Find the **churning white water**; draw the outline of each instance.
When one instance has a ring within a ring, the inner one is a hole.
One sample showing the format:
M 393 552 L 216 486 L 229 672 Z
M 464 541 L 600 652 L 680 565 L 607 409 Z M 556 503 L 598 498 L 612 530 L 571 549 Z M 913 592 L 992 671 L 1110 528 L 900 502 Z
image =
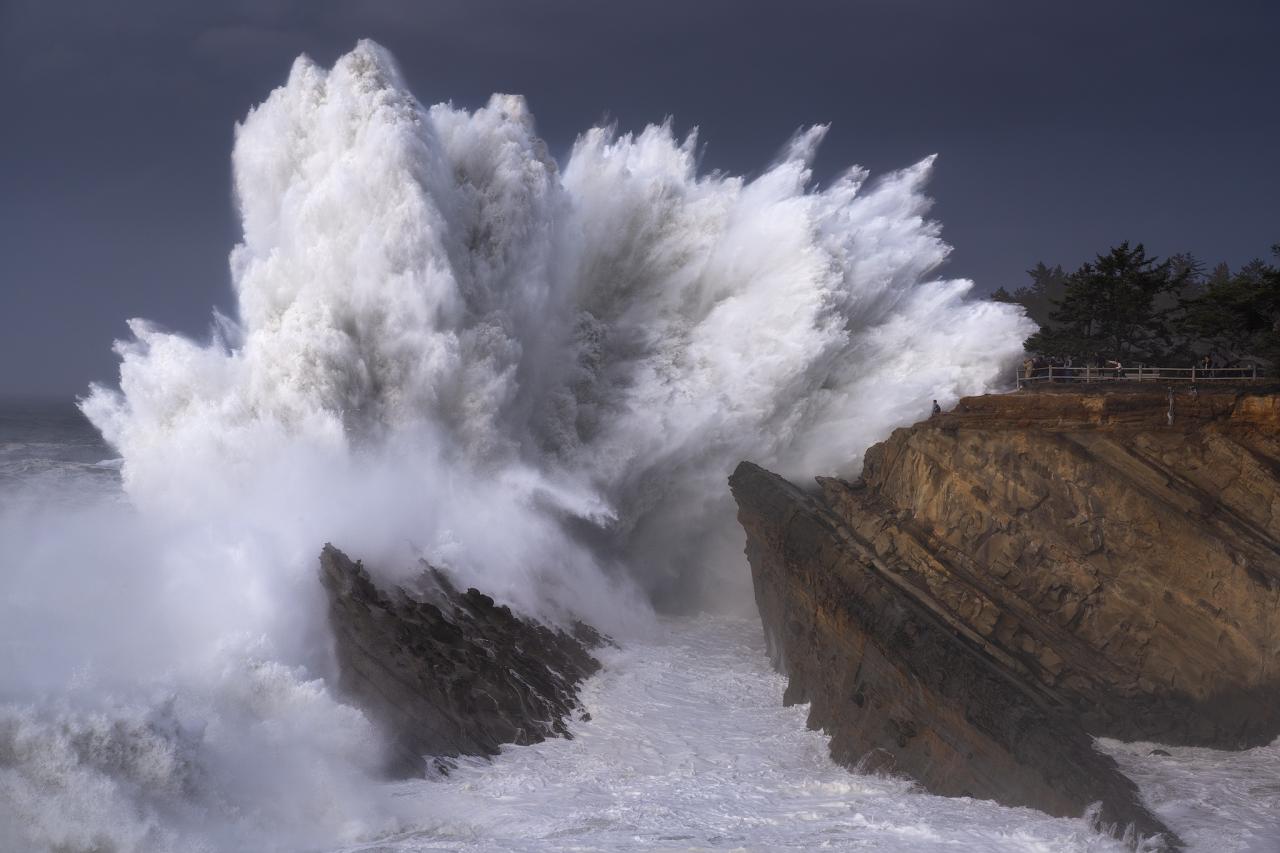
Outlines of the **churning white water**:
M 81 407 L 111 447 L 100 446 L 73 414 L 0 413 L 0 529 L 4 568 L 0 630 L 0 849 L 79 851 L 806 848 L 1112 849 L 1083 823 L 962 800 L 942 800 L 832 766 L 821 735 L 803 730 L 804 710 L 781 708 L 781 680 L 767 669 L 751 610 L 749 579 L 725 479 L 743 457 L 798 478 L 855 467 L 866 446 L 940 402 L 988 390 L 1019 351 L 1029 325 L 1014 307 L 966 299 L 970 284 L 931 277 L 947 254 L 923 194 L 930 161 L 872 181 L 858 168 L 819 188 L 808 168 L 824 129 L 801 131 L 756 179 L 699 173 L 697 142 L 657 125 L 634 135 L 592 128 L 560 165 L 548 156 L 522 98 L 498 95 L 476 112 L 417 103 L 383 50 L 366 41 L 326 71 L 300 58 L 287 81 L 238 126 L 233 162 L 244 237 L 230 257 L 236 316 L 216 317 L 209 341 L 197 342 L 135 320 L 122 344 L 119 389 L 94 388 Z M 579 615 L 620 639 L 584 695 L 592 720 L 574 723 L 575 739 L 516 749 L 442 779 L 393 786 L 377 779 L 378 733 L 336 695 L 315 559 L 327 540 L 366 560 L 389 582 L 423 556 L 523 611 L 554 620 Z M 1257 802 L 1276 803 L 1268 781 L 1234 807 L 1188 808 L 1176 772 L 1219 760 L 1129 756 L 1173 827 L 1192 839 L 1225 839 L 1237 849 L 1274 837 Z M 1245 824 L 1231 835 L 1215 829 L 1228 818 Z M 1256 774 L 1277 766 L 1262 751 Z
M 581 135 L 562 168 L 547 155 L 523 98 L 501 94 L 477 111 L 417 104 L 383 49 L 365 41 L 327 72 L 299 58 L 288 80 L 238 126 L 233 163 L 244 237 L 230 256 L 238 316 L 218 317 L 212 341 L 203 345 L 132 320 L 134 340 L 120 344 L 120 391 L 94 388 L 83 409 L 124 458 L 124 485 L 139 507 L 176 516 L 242 506 L 246 496 L 272 491 L 266 510 L 314 511 L 346 494 L 363 505 L 349 513 L 365 547 L 386 550 L 404 539 L 529 610 L 572 609 L 605 622 L 634 608 L 619 593 L 683 601 L 743 577 L 725 477 L 745 457 L 799 477 L 855 465 L 867 445 L 941 401 L 988 388 L 1018 354 L 1031 325 L 1014 306 L 964 299 L 971 283 L 929 278 L 947 254 L 923 192 L 930 160 L 873 181 L 854 168 L 824 188 L 813 187 L 809 165 L 826 128 L 803 130 L 755 180 L 697 172 L 697 142 L 655 125 L 634 136 L 596 127 Z M 313 542 L 346 534 L 329 519 L 311 530 Z
M 588 685 L 583 698 L 592 721 L 575 726 L 576 739 L 508 750 L 495 764 L 473 763 L 438 783 L 402 787 L 398 795 L 421 810 L 424 828 L 390 840 L 349 847 L 347 851 L 509 850 L 780 850 L 851 849 L 937 851 L 968 847 L 984 851 L 1120 851 L 1119 843 L 1092 833 L 1082 820 L 1053 820 L 1033 810 L 1002 808 L 991 803 L 934 797 L 914 792 L 906 782 L 852 774 L 829 761 L 826 736 L 805 729 L 805 709 L 780 705 L 785 679 L 769 670 L 758 621 L 712 617 L 664 623 L 657 636 L 605 655 L 606 671 Z

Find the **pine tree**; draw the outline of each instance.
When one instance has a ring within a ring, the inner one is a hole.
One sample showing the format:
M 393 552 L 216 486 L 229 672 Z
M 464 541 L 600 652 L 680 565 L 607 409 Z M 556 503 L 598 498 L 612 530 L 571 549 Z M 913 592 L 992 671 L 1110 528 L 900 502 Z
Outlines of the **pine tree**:
M 1026 311 L 1027 316 L 1043 328 L 1054 325 L 1051 316 L 1057 304 L 1065 294 L 1067 275 L 1060 266 L 1050 267 L 1039 261 L 1036 266 L 1026 271 L 1031 280 L 1030 284 L 1016 289 L 1012 294 L 1002 286 L 991 295 L 991 300 L 1022 305 Z
M 1026 350 L 1052 356 L 1071 356 L 1088 359 L 1113 359 L 1126 363 L 1155 361 L 1169 354 L 1173 338 L 1168 323 L 1171 308 L 1167 299 L 1182 289 L 1193 274 L 1194 265 L 1149 257 L 1142 243 L 1132 247 L 1127 241 L 1083 265 L 1067 277 L 1063 295 L 1049 315 L 1050 323 L 1026 341 Z
M 1264 361 L 1274 365 L 1280 364 L 1280 268 L 1255 259 L 1232 275 L 1220 268 L 1209 278 L 1202 293 L 1190 299 L 1183 299 L 1177 330 L 1184 336 L 1197 342 L 1197 349 L 1203 352 L 1212 352 L 1230 362 Z M 1280 244 L 1272 251 L 1280 257 Z

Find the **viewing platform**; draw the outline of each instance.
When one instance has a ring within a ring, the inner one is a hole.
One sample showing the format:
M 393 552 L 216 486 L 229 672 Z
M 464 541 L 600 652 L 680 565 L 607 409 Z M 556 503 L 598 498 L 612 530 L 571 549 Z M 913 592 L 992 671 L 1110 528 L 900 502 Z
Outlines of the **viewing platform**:
M 1055 385 L 1097 383 L 1184 383 L 1241 384 L 1272 383 L 1276 380 L 1254 366 L 1206 368 L 1196 367 L 1086 367 L 1048 366 L 1029 369 L 1019 367 L 1016 378 L 1016 390 L 1036 389 Z

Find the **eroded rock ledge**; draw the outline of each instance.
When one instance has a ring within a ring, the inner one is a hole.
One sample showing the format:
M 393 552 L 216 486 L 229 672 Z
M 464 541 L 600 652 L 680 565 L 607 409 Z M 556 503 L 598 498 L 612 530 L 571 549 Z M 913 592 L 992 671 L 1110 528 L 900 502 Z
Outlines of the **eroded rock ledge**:
M 375 585 L 362 565 L 328 544 L 320 556 L 321 578 L 329 600 L 329 620 L 335 641 L 340 689 L 385 730 L 392 745 L 388 771 L 403 776 L 424 774 L 431 759 L 436 769 L 447 769 L 451 756 L 496 754 L 502 744 L 531 744 L 554 736 L 571 737 L 564 720 L 579 708 L 578 687 L 600 667 L 589 651 L 605 640 L 591 628 L 578 622 L 572 634 L 518 616 L 474 588 L 459 592 L 442 572 L 425 564 L 423 573 L 411 587 L 384 591 Z
M 861 480 L 824 479 L 809 493 L 746 462 L 732 476 L 762 619 L 776 660 L 790 677 L 787 702 L 811 701 L 810 724 L 829 731 L 833 756 L 847 765 L 870 762 L 912 776 L 936 794 L 968 794 L 1071 816 L 1100 799 L 1105 821 L 1134 824 L 1140 832 L 1168 832 L 1142 805 L 1132 784 L 1090 744 L 1092 735 L 1233 748 L 1265 743 L 1280 733 L 1280 401 L 1275 392 L 1167 392 L 1164 388 L 1103 393 L 1018 394 L 964 399 L 954 411 L 897 432 L 867 452 Z

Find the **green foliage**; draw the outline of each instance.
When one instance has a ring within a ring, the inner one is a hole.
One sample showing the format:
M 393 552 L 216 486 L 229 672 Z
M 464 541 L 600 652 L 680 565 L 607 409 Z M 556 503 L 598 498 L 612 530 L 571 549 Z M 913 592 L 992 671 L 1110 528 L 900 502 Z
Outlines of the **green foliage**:
M 1053 326 L 1051 315 L 1057 304 L 1065 295 L 1067 275 L 1060 266 L 1049 267 L 1041 262 L 1027 272 L 1031 279 L 1031 284 L 1019 288 L 1011 294 L 1002 287 L 992 294 L 992 300 L 1020 304 L 1025 308 L 1029 318 L 1043 328 Z
M 1211 352 L 1228 361 L 1265 361 L 1275 364 L 1280 363 L 1280 268 L 1255 259 L 1232 275 L 1219 270 L 1207 281 L 1200 295 L 1182 301 L 1179 328 L 1188 338 L 1197 342 L 1199 351 Z M 1275 246 L 1272 251 L 1280 257 L 1280 246 Z
M 1063 296 L 1055 301 L 1046 324 L 1024 344 L 1028 350 L 1050 356 L 1073 356 L 1086 359 L 1113 359 L 1123 362 L 1150 362 L 1171 354 L 1173 336 L 1168 324 L 1170 309 L 1161 305 L 1183 288 L 1190 274 L 1190 266 L 1148 256 L 1142 243 L 1132 247 L 1126 242 L 1084 264 L 1066 278 Z
M 1040 263 L 1029 271 L 1031 283 L 1010 293 L 1002 287 L 991 299 L 1022 305 L 1041 328 L 1023 344 L 1030 354 L 1090 361 L 1118 360 L 1123 363 L 1188 363 L 1210 352 L 1221 362 L 1239 363 L 1262 362 L 1280 366 L 1280 268 L 1257 259 L 1233 273 L 1222 263 L 1207 274 L 1191 255 L 1175 255 L 1163 260 L 1147 255 L 1143 245 L 1124 242 L 1070 273 Z M 1272 250 L 1280 257 L 1280 244 Z

